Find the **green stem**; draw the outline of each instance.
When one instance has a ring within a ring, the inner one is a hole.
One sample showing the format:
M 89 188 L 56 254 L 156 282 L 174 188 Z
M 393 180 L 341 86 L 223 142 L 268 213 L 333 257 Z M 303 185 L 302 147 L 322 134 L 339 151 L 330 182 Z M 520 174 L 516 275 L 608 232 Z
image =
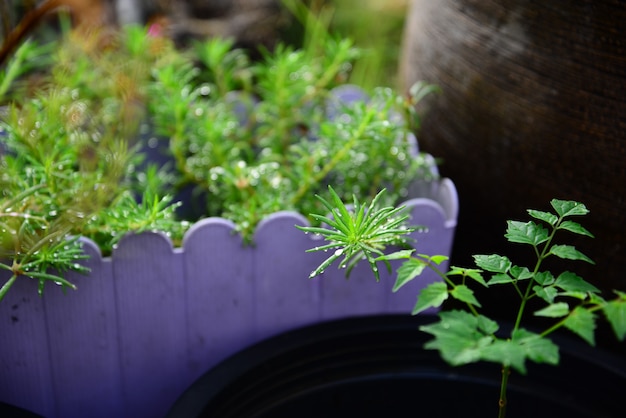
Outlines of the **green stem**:
M 522 298 L 515 323 L 511 335 L 513 335 L 520 327 L 527 302 L 530 298 L 530 293 L 535 282 L 534 277 L 539 271 L 539 269 L 543 261 L 548 255 L 551 244 L 559 225 L 562 221 L 561 217 L 553 227 L 552 231 L 542 249 L 541 253 L 537 252 L 537 247 L 533 245 L 537 255 L 537 262 L 533 271 L 533 279 L 530 279 Z M 506 394 L 508 382 L 508 378 L 510 374 L 510 366 L 505 366 L 503 369 L 500 394 L 499 407 L 499 418 L 504 418 L 506 413 L 506 402 L 507 404 Z
M 456 284 L 449 278 L 447 274 L 438 269 L 435 264 L 429 261 L 427 266 L 438 275 L 449 287 L 454 288 L 456 287 Z M 479 314 L 475 307 L 470 303 L 465 303 L 474 316 L 478 317 Z M 419 261 L 424 259 L 418 257 Z
M 0 303 L 10 288 L 14 283 L 16 280 L 18 276 L 14 273 L 10 279 L 0 288 Z
M 499 408 L 498 418 L 505 418 L 506 414 L 507 400 L 507 389 L 508 381 L 510 374 L 510 366 L 503 366 L 502 373 L 501 385 L 500 389 Z
M 4 202 L 0 207 L 1 211 L 5 211 L 23 200 L 27 197 L 34 194 L 39 190 L 45 188 L 47 185 L 44 183 L 37 185 L 33 186 L 19 193 L 15 196 Z M 26 217 L 26 215 L 23 216 Z M 10 216 L 12 215 L 7 215 Z
M 515 324 L 513 330 L 513 332 L 517 331 L 521 323 L 521 322 L 527 301 L 530 299 L 530 293 L 533 287 L 534 281 L 535 283 L 534 277 L 539 271 L 539 269 L 543 261 L 546 257 L 551 245 L 553 239 L 560 223 L 561 223 L 562 219 L 559 219 L 557 223 L 554 225 L 553 229 L 544 246 L 541 253 L 537 251 L 537 262 L 533 271 L 533 279 L 529 281 L 527 286 L 519 308 Z
M 559 329 L 565 325 L 565 323 L 571 314 L 571 311 L 570 314 L 556 323 L 547 329 L 543 331 L 540 335 L 541 337 L 545 337 Z M 592 312 L 592 313 L 602 309 L 605 307 L 602 305 L 594 305 L 596 306 L 587 307 L 586 309 L 588 312 Z

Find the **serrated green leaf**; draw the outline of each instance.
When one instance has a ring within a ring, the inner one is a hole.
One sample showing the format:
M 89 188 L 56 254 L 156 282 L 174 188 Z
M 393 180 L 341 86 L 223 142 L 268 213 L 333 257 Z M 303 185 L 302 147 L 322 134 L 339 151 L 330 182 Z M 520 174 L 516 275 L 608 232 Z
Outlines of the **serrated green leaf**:
M 507 221 L 508 227 L 505 236 L 510 242 L 516 243 L 529 244 L 535 246 L 547 241 L 549 237 L 549 233 L 547 229 L 542 226 L 532 222 Z
M 572 272 L 566 271 L 559 275 L 553 285 L 567 292 L 599 293 L 600 293 L 600 290 L 579 276 Z
M 568 220 L 563 222 L 559 225 L 558 229 L 563 229 L 577 234 L 594 238 L 594 235 L 585 228 L 580 225 L 579 223 L 571 221 Z
M 491 279 L 487 282 L 488 285 L 501 284 L 511 283 L 515 281 L 515 279 L 507 274 L 495 274 L 497 275 L 493 275 Z
M 595 264 L 595 262 L 581 252 L 575 249 L 575 247 L 568 245 L 555 245 L 550 248 L 550 253 L 558 257 L 563 259 L 576 260 L 580 260 L 585 261 L 591 264 Z
M 403 286 L 421 274 L 427 266 L 426 262 L 422 260 L 414 258 L 410 258 L 412 259 L 407 260 L 398 268 L 397 273 L 397 277 L 393 287 L 393 292 L 395 292 Z
M 487 335 L 495 334 L 499 330 L 499 326 L 497 322 L 483 315 L 475 316 L 478 330 Z
M 603 309 L 603 311 L 615 334 L 618 339 L 622 342 L 626 337 L 626 298 L 622 298 L 624 299 L 619 299 L 608 302 Z
M 512 277 L 519 281 L 521 280 L 525 280 L 529 279 L 533 277 L 533 273 L 529 271 L 529 269 L 525 267 L 521 267 L 513 265 L 510 269 L 509 273 L 510 273 Z
M 419 327 L 422 331 L 432 335 L 436 338 L 426 344 L 425 348 L 438 350 L 445 361 L 453 365 L 459 365 L 475 362 L 481 359 L 481 348 L 487 346 L 493 342 L 494 338 L 490 333 L 485 333 L 482 329 L 498 330 L 497 323 L 483 316 L 475 316 L 467 312 L 458 310 L 439 312 L 439 322 Z
M 534 275 L 534 278 L 536 282 L 543 286 L 545 286 L 550 285 L 554 283 L 556 279 L 554 277 L 551 272 L 547 271 L 543 272 L 539 272 Z
M 487 287 L 487 285 L 480 271 L 479 270 L 469 269 L 470 270 L 466 270 L 467 276 L 468 277 L 482 285 L 486 287 Z
M 470 288 L 465 285 L 456 285 L 453 289 L 449 291 L 450 295 L 454 297 L 454 298 L 463 302 L 468 303 L 475 306 L 482 307 L 476 298 L 475 299 L 474 293 Z
M 578 215 L 586 215 L 589 211 L 584 204 L 578 202 L 565 200 L 553 199 L 551 202 L 552 207 L 556 210 L 557 214 L 561 217 L 573 216 Z
M 537 363 L 545 363 L 554 365 L 558 365 L 559 361 L 559 349 L 557 345 L 547 338 L 521 328 L 513 333 L 512 340 L 520 344 L 524 349 L 527 357 L 531 360 Z
M 411 250 L 402 250 L 398 251 L 375 258 L 376 261 L 381 261 L 388 260 L 409 259 L 414 251 L 416 250 L 412 249 L 409 249 Z
M 529 215 L 537 219 L 544 221 L 553 226 L 558 222 L 558 217 L 552 213 L 535 210 L 530 209 L 527 211 Z
M 578 335 L 591 345 L 595 345 L 595 315 L 591 312 L 580 306 L 575 308 L 565 320 L 563 325 Z
M 604 305 L 606 302 L 605 298 L 598 294 L 590 294 L 589 297 L 589 303 L 592 304 L 600 305 Z
M 538 286 L 534 286 L 533 289 L 536 295 L 548 303 L 553 303 L 558 293 L 557 289 L 551 286 L 547 287 Z
M 443 302 L 448 298 L 448 289 L 445 283 L 441 282 L 436 282 L 428 285 L 421 290 L 416 304 L 411 314 L 415 315 L 431 307 L 436 308 L 440 307 Z
M 495 254 L 490 255 L 474 255 L 473 257 L 476 265 L 480 268 L 487 271 L 495 273 L 507 273 L 512 264 L 511 261 L 506 257 Z
M 440 255 L 434 255 L 432 256 L 424 254 L 418 254 L 418 256 L 435 264 L 438 265 L 450 259 L 448 256 Z
M 459 275 L 470 278 L 484 286 L 487 287 L 487 285 L 482 275 L 482 270 L 474 269 L 460 268 L 455 266 L 451 266 L 447 274 L 449 276 Z
M 468 269 L 460 267 L 455 266 L 451 266 L 447 274 L 448 276 L 457 275 L 465 276 Z
M 480 359 L 512 367 L 521 374 L 526 374 L 526 369 L 525 365 L 526 353 L 525 349 L 519 343 L 508 340 L 496 340 L 487 346 L 481 347 L 479 350 Z
M 559 292 L 558 296 L 561 296 L 574 298 L 578 299 L 582 301 L 587 299 L 589 295 L 588 293 L 584 292 Z
M 563 301 L 558 303 L 554 303 L 542 309 L 535 312 L 534 315 L 536 316 L 549 317 L 554 318 L 563 317 L 568 315 L 570 311 L 569 305 Z

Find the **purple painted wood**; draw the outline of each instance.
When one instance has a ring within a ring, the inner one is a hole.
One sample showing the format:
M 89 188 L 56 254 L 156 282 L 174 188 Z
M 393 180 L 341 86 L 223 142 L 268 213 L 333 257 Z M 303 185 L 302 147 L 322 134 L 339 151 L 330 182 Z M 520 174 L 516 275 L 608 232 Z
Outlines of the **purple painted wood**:
M 194 380 L 211 367 L 241 347 L 245 347 L 254 341 L 254 307 L 253 303 L 254 283 L 252 257 L 252 247 L 244 246 L 240 236 L 233 233 L 234 229 L 232 222 L 219 218 L 210 218 L 198 222 L 188 232 L 183 243 L 186 286 L 187 341 L 189 354 L 189 360 L 187 366 L 187 381 Z
M 22 408 L 29 409 L 50 416 L 54 416 L 55 406 L 52 388 L 52 379 L 48 346 L 48 336 L 43 301 L 37 294 L 37 282 L 29 279 L 23 279 L 16 282 L 0 304 L 0 400 Z M 9 277 L 6 271 L 0 271 L 0 276 L 3 284 Z
M 255 292 L 254 296 L 256 339 L 261 340 L 277 333 L 315 322 L 320 318 L 319 287 L 317 282 L 306 279 L 323 259 L 319 254 L 305 252 L 313 246 L 309 237 L 295 227 L 295 225 L 309 225 L 303 217 L 297 213 L 280 212 L 271 215 L 258 226 L 254 239 L 256 247 L 254 252 Z
M 90 241 L 85 241 L 84 250 L 91 258 L 84 263 L 92 270 L 88 277 L 74 273 L 67 276 L 78 288 L 77 293 L 63 290 L 56 286 L 48 286 L 45 291 L 44 303 L 47 323 L 52 375 L 53 392 L 56 403 L 55 412 L 45 416 L 106 418 L 116 415 L 122 406 L 121 375 L 117 329 L 117 320 L 111 259 L 102 259 L 99 249 Z M 93 387 L 98 387 L 97 398 L 94 398 Z M 95 399 L 98 403 L 98 407 L 94 408 Z
M 122 371 L 122 388 L 125 407 L 124 417 L 159 417 L 175 400 L 178 394 L 185 386 L 183 369 L 187 361 L 185 315 L 185 284 L 181 251 L 173 251 L 171 242 L 165 235 L 154 233 L 130 234 L 122 239 L 112 256 L 118 319 L 118 333 Z
M 385 284 L 391 280 L 386 272 L 380 271 L 381 281 L 377 283 L 368 265 L 364 262 L 354 268 L 349 279 L 345 279 L 345 270 L 332 266 L 321 276 L 314 279 L 322 284 L 322 319 L 327 320 L 337 319 L 348 316 L 352 316 L 383 313 L 385 309 L 386 293 L 390 292 L 390 287 Z
M 405 203 L 411 214 L 410 224 L 425 227 L 412 232 L 411 237 L 414 241 L 414 247 L 417 254 L 438 255 L 450 255 L 450 246 L 446 250 L 444 243 L 452 243 L 456 224 L 456 212 L 448 211 L 434 200 L 423 198 L 414 198 Z M 386 311 L 399 313 L 411 311 L 415 304 L 419 293 L 424 286 L 441 279 L 431 270 L 426 270 L 419 278 L 405 285 L 395 293 L 386 292 L 387 300 Z M 456 207 L 455 196 L 448 194 L 446 190 L 454 187 L 452 183 L 445 179 L 440 188 L 435 191 L 449 197 L 454 203 L 449 209 Z M 441 271 L 447 271 L 449 260 L 440 265 Z M 395 280 L 395 273 L 389 283 L 392 287 Z
M 306 249 L 319 245 L 321 241 L 296 229 L 295 224 L 307 224 L 303 216 L 293 213 L 276 213 L 259 225 L 252 247 L 244 245 L 229 221 L 217 218 L 201 220 L 186 234 L 182 248 L 175 248 L 164 234 L 150 233 L 127 235 L 109 258 L 102 258 L 94 244 L 87 239 L 85 248 L 92 258 L 85 263 L 93 270 L 89 276 L 70 276 L 80 289 L 65 294 L 53 286 L 47 286 L 43 299 L 37 296 L 35 280 L 20 279 L 0 304 L 0 401 L 29 409 L 48 418 L 110 417 L 123 418 L 147 418 L 163 416 L 180 394 L 201 374 L 227 356 L 259 340 L 286 330 L 321 321 L 349 316 L 410 312 L 420 288 L 437 278 L 432 272 L 395 293 L 390 292 L 396 275 L 381 271 L 381 281 L 377 283 L 366 265 L 359 265 L 347 282 L 343 271 L 332 267 L 321 277 L 308 280 L 308 274 L 328 255 L 324 253 L 305 253 Z M 426 231 L 414 233 L 418 253 L 449 254 L 455 229 L 458 206 L 454 184 L 446 179 L 435 184 L 418 184 L 412 192 L 425 197 L 408 201 L 413 224 L 425 225 Z M 1 271 L 0 280 L 6 280 L 6 272 Z

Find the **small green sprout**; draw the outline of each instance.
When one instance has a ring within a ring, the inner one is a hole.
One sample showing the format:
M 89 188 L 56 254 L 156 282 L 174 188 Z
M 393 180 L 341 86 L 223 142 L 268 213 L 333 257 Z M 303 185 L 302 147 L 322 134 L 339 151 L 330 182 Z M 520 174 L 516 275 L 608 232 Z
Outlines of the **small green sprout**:
M 308 233 L 315 233 L 326 239 L 329 243 L 307 251 L 334 251 L 309 277 L 314 277 L 320 274 L 338 258 L 344 257 L 338 266 L 346 269 L 346 276 L 349 276 L 352 270 L 362 258 L 366 258 L 378 282 L 380 280 L 377 261 L 383 261 L 391 271 L 389 260 L 402 257 L 408 254 L 413 250 L 405 250 L 388 255 L 383 254 L 383 250 L 390 245 L 406 245 L 407 239 L 403 236 L 416 230 L 418 228 L 405 226 L 405 222 L 410 216 L 404 213 L 404 207 L 378 207 L 379 200 L 386 189 L 384 189 L 376 195 L 369 205 L 362 204 L 353 196 L 353 208 L 349 209 L 341 200 L 333 188 L 329 186 L 332 204 L 321 196 L 316 196 L 330 213 L 329 217 L 312 213 L 313 218 L 323 224 L 328 225 L 331 229 L 320 227 L 296 227 Z

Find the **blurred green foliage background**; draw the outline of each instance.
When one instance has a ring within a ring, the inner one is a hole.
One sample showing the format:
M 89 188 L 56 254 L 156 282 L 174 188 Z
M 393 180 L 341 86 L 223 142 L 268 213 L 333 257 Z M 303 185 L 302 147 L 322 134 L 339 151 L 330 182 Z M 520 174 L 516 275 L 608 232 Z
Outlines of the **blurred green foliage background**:
M 328 0 L 335 10 L 331 28 L 334 32 L 353 39 L 357 46 L 364 49 L 366 54 L 355 67 L 352 81 L 367 88 L 377 86 L 398 87 L 398 62 L 400 54 L 405 18 L 409 0 Z

